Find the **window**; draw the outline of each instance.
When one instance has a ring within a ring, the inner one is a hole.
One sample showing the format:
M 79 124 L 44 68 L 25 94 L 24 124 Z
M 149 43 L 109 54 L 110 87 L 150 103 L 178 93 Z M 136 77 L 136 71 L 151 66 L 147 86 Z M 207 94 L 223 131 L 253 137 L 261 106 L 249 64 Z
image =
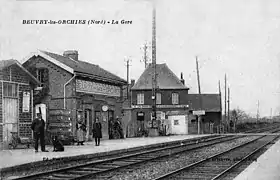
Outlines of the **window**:
M 144 104 L 144 94 L 143 93 L 139 93 L 138 95 L 137 93 L 137 104 Z
M 161 104 L 161 93 L 156 93 L 156 104 Z
M 44 71 L 44 69 L 37 69 L 36 74 L 36 76 L 39 82 L 43 83 Z
M 174 120 L 174 125 L 179 125 L 179 120 Z
M 172 93 L 172 104 L 179 104 L 179 97 L 178 93 Z
M 18 97 L 17 84 L 8 83 L 4 83 L 3 92 L 3 96 L 6 97 Z

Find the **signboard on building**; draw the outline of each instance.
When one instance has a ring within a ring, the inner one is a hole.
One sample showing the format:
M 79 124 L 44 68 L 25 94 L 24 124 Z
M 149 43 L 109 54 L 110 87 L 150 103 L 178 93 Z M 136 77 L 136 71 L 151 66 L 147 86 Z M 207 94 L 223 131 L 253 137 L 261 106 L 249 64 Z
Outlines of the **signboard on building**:
M 197 111 L 193 111 L 193 115 L 205 115 L 205 111 L 203 110 L 199 110 Z
M 22 107 L 22 112 L 29 112 L 30 106 L 30 92 L 23 92 L 23 100 L 22 104 L 23 102 Z
M 190 106 L 188 105 L 156 105 L 157 108 L 187 108 Z M 150 108 L 153 106 L 149 105 L 132 105 L 132 108 Z
M 78 78 L 76 81 L 76 90 L 77 92 L 81 92 L 93 94 L 98 94 L 102 95 L 113 96 L 120 97 L 121 92 L 121 88 L 117 86 L 100 83 L 95 82 L 91 81 L 79 80 Z

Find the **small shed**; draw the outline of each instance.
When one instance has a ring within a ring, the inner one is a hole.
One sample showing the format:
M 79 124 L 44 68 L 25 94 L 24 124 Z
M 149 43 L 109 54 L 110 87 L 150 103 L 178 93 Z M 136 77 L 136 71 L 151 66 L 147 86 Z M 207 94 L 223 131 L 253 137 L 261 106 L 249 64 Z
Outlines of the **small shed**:
M 32 137 L 32 132 L 30 128 L 31 123 L 33 119 L 33 90 L 39 83 L 36 78 L 32 75 L 16 60 L 1 60 L 0 63 L 0 145 L 1 149 L 5 148 L 8 144 L 12 137 L 12 132 L 20 136 L 25 137 Z

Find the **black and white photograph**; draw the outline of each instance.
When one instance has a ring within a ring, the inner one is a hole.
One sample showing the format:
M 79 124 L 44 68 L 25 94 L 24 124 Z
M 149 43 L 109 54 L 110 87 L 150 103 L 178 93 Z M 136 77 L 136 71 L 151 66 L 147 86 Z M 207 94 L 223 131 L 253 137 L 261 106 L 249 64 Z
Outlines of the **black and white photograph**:
M 8 180 L 152 180 L 280 180 L 280 4 L 280 0 L 72 0 L 0 0 L 0 179 Z

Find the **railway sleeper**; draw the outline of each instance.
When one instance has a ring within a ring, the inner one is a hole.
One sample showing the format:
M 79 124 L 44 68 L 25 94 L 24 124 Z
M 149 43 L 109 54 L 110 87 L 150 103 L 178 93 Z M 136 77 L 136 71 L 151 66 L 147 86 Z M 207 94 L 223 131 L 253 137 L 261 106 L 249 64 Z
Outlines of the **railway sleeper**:
M 51 175 L 52 177 L 65 178 L 70 178 L 77 177 L 80 175 L 74 174 L 67 174 L 59 173 L 55 173 Z
M 129 165 L 133 163 L 130 162 L 122 161 L 117 161 L 119 162 L 115 162 L 114 165 L 123 166 Z
M 75 170 L 71 170 L 66 172 L 72 174 L 77 174 L 82 175 L 90 173 L 89 172 L 89 171 Z
M 105 167 L 108 167 L 109 169 L 113 169 L 121 167 L 121 165 L 111 164 L 105 164 L 104 168 Z M 103 165 L 104 164 L 100 165 L 103 166 Z
M 92 167 L 85 167 L 77 169 L 83 171 L 94 172 L 103 171 L 104 169 Z
M 119 166 L 118 166 L 110 164 L 100 164 L 100 166 L 99 164 L 97 168 L 99 168 L 103 170 L 105 170 L 121 167 Z
M 35 180 L 68 180 L 68 178 L 64 178 L 54 177 L 42 177 L 40 178 Z

